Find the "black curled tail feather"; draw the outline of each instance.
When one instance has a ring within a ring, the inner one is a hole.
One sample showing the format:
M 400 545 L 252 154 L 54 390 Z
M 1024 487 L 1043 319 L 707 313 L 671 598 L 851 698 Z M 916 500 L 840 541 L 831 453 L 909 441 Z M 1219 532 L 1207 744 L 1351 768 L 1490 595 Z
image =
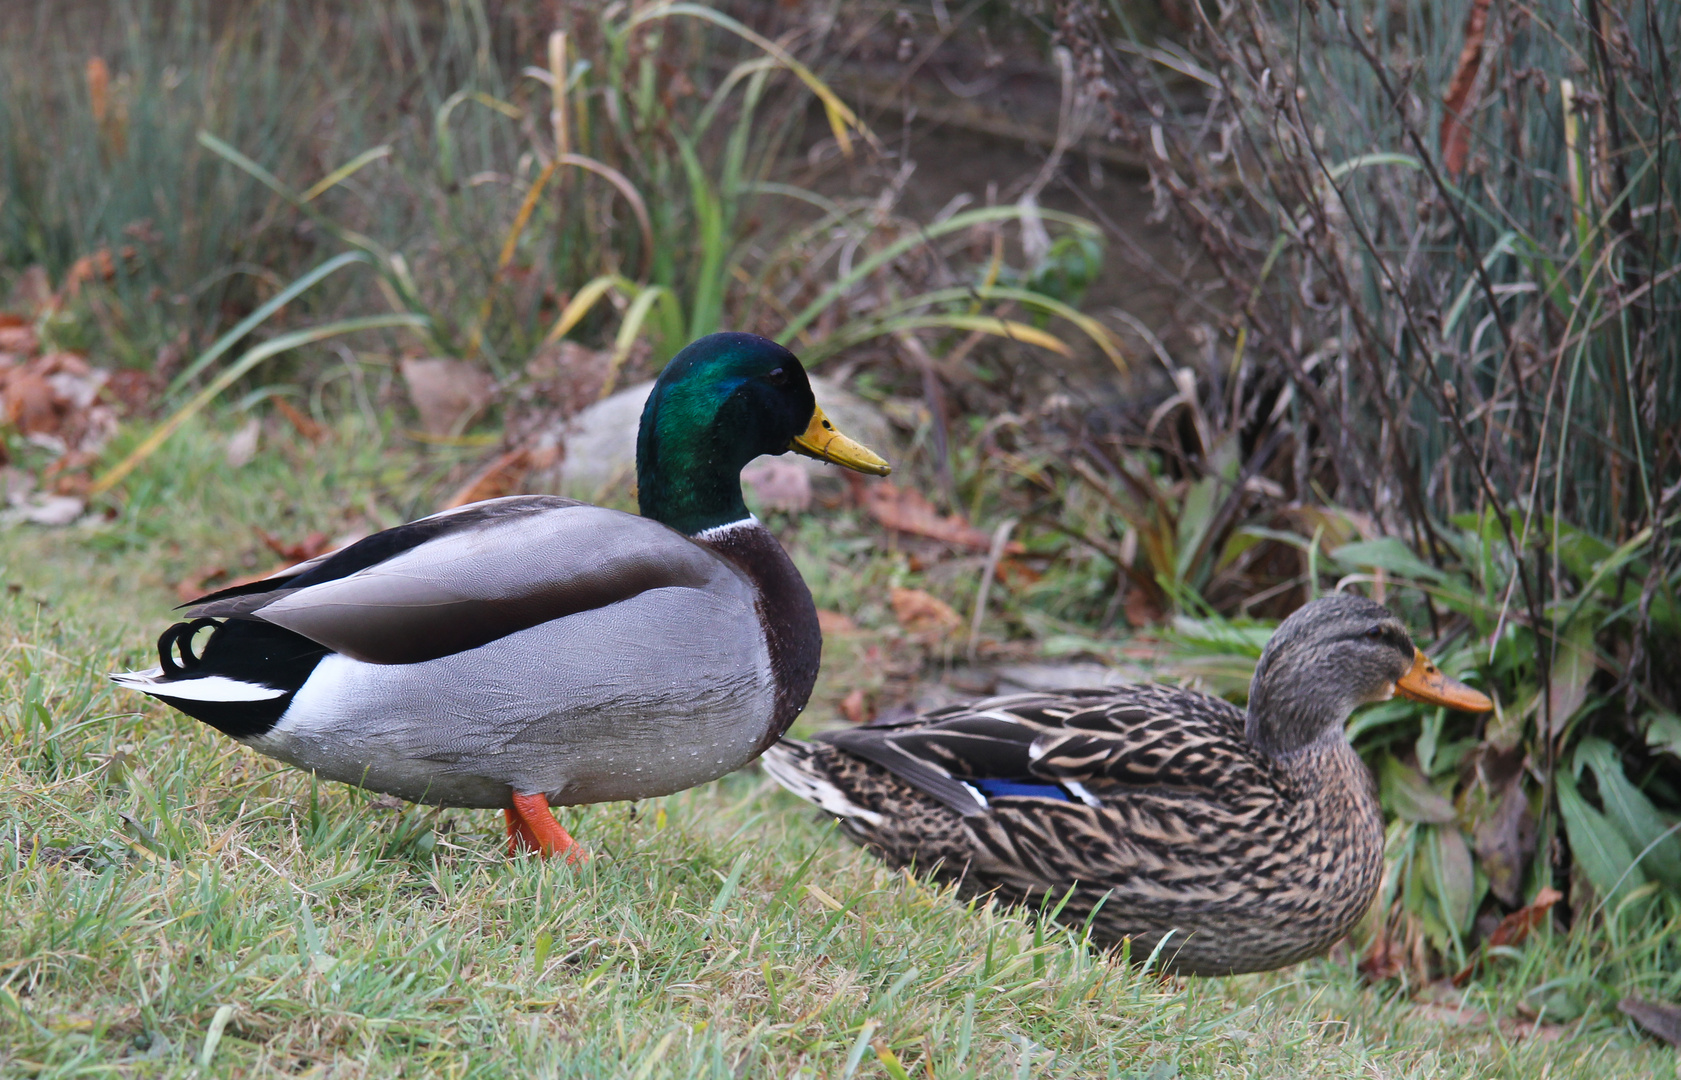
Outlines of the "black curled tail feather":
M 192 638 L 202 629 L 208 627 L 220 629 L 221 621 L 211 618 L 198 618 L 187 622 L 173 624 L 160 635 L 158 642 L 160 665 L 165 675 L 172 678 L 184 675 L 199 667 L 203 658 L 192 651 Z M 178 649 L 180 654 L 180 663 L 176 662 L 175 654 Z
M 172 625 L 159 637 L 158 648 L 163 675 L 144 691 L 237 739 L 263 735 L 277 723 L 318 664 L 332 650 L 290 630 L 255 619 L 202 617 Z M 254 700 L 223 700 L 195 695 L 184 686 L 178 693 L 171 693 L 170 682 L 188 683 L 212 676 L 278 691 L 274 696 L 263 695 Z M 193 636 L 206 627 L 216 628 L 198 653 L 193 650 Z

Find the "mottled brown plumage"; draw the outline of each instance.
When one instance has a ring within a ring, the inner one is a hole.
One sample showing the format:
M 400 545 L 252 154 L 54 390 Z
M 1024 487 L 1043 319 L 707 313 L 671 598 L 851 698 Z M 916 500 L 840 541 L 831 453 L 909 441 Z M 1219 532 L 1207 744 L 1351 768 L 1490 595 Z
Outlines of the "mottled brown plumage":
M 1420 690 L 1424 661 L 1388 610 L 1363 598 L 1336 596 L 1313 603 L 1282 624 L 1258 665 L 1248 713 L 1216 697 L 1160 685 L 1013 695 L 943 709 L 903 722 L 826 733 L 815 743 L 782 742 L 764 757 L 767 768 L 787 789 L 837 815 L 848 835 L 894 866 L 914 866 L 972 896 L 992 894 L 1010 903 L 1054 907 L 1068 897 L 1058 917 L 1108 947 L 1130 938 L 1136 960 L 1158 949 L 1160 966 L 1180 973 L 1219 975 L 1281 967 L 1326 951 L 1366 911 L 1380 880 L 1384 829 L 1369 774 L 1342 732 L 1353 707 L 1401 691 L 1466 708 L 1480 696 L 1429 671 L 1432 689 Z

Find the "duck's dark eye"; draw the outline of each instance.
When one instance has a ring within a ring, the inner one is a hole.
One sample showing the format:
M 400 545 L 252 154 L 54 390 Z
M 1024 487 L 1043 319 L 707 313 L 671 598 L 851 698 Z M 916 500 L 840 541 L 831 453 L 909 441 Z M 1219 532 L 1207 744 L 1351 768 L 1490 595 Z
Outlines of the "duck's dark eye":
M 787 383 L 788 376 L 786 370 L 780 367 L 769 372 L 764 378 L 772 385 L 779 387 Z
M 1365 631 L 1364 635 L 1366 638 L 1374 641 L 1383 639 L 1384 633 L 1383 628 L 1374 626 Z

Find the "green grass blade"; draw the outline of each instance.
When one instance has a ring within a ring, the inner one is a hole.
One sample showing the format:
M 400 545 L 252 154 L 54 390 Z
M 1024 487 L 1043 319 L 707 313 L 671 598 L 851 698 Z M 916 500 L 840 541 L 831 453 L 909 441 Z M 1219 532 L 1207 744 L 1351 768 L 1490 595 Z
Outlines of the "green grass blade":
M 301 276 L 222 336 L 208 349 L 184 369 L 166 388 L 165 397 L 172 396 L 208 366 L 285 304 L 337 270 L 354 263 L 371 264 L 369 256 L 359 250 L 340 254 Z
M 362 330 L 402 327 L 429 329 L 426 317 L 410 313 L 403 313 L 346 319 L 285 334 L 250 349 L 159 426 L 119 463 L 100 477 L 90 489 L 89 498 L 97 497 L 108 491 L 148 458 L 179 428 L 230 385 L 262 361 L 280 353 L 310 343 Z

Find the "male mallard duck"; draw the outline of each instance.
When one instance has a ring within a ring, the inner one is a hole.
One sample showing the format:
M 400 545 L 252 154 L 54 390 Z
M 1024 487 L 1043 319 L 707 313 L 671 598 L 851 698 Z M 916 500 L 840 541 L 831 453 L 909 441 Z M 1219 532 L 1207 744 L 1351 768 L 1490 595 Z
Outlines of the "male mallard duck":
M 511 851 L 582 854 L 548 807 L 659 796 L 715 779 L 754 759 L 783 733 L 808 700 L 819 665 L 821 638 L 812 597 L 791 560 L 743 503 L 738 474 L 756 456 L 794 450 L 865 473 L 888 474 L 887 462 L 836 431 L 815 403 L 805 371 L 792 352 L 755 335 L 731 333 L 702 338 L 681 351 L 663 371 L 642 413 L 638 444 L 639 516 L 556 497 L 516 496 L 475 503 L 392 528 L 263 580 L 205 595 L 159 639 L 160 667 L 111 677 L 199 719 L 259 751 L 322 776 L 426 804 L 505 809 Z M 198 652 L 192 641 L 206 627 L 216 628 Z
M 1445 676 L 1413 644 L 1404 626 L 1382 605 L 1353 595 L 1334 595 L 1309 603 L 1279 625 L 1256 666 L 1246 712 L 1214 696 L 1158 685 L 1013 695 L 944 708 L 910 720 L 825 733 L 814 744 L 785 740 L 765 753 L 764 765 L 785 788 L 837 817 L 846 833 L 896 867 L 914 864 L 972 897 L 994 892 L 1007 903 L 1063 905 L 1058 917 L 1106 947 L 1131 937 L 1134 958 L 1157 949 L 1165 969 L 1187 974 L 1222 975 L 1281 967 L 1324 952 L 1367 910 L 1380 881 L 1385 833 L 1370 775 L 1345 736 L 1344 724 L 1356 706 L 1400 695 L 1473 712 L 1491 709 L 1489 698 Z

